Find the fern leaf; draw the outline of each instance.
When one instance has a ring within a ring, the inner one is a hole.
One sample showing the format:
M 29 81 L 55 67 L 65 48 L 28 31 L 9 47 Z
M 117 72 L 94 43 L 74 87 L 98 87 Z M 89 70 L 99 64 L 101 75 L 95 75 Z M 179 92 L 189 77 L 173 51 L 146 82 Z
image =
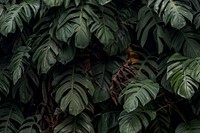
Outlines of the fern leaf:
M 188 123 L 182 123 L 178 125 L 175 131 L 175 133 L 188 133 L 186 132 L 191 133 L 196 133 L 200 132 L 200 120 L 195 120 L 197 119 L 193 120 Z
M 156 113 L 154 111 L 148 110 L 142 110 L 138 109 L 129 113 L 125 112 L 127 111 L 122 111 L 121 115 L 120 113 L 119 122 L 120 132 L 123 133 L 138 133 L 142 128 L 143 127 L 147 128 L 146 127 L 150 124 L 148 123 L 156 118 Z
M 63 121 L 54 128 L 54 133 L 64 133 L 68 132 L 67 133 L 73 132 L 90 133 L 94 133 L 94 129 L 92 124 L 91 121 L 90 117 L 87 114 L 83 113 L 82 113 L 77 116 L 69 116 Z
M 80 66 L 69 66 L 71 67 L 66 67 L 65 69 L 61 71 L 55 72 L 55 76 L 54 83 L 57 84 L 57 89 L 55 97 L 56 102 L 59 103 L 61 110 L 65 112 L 69 112 L 71 114 L 76 116 L 77 115 L 85 109 L 88 104 L 88 100 L 87 93 L 85 90 L 88 90 L 89 94 L 93 97 L 94 89 L 93 85 L 90 80 L 85 77 L 84 76 L 81 72 L 80 70 L 81 70 Z
M 16 125 L 21 125 L 23 123 L 24 119 L 23 115 L 22 114 L 22 113 L 17 106 L 12 103 L 5 103 L 0 105 L 0 122 L 1 120 L 0 128 L 0 132 L 3 133 L 16 133 L 18 128 L 20 128 Z
M 148 5 L 152 5 L 150 4 L 154 3 L 154 11 L 159 15 L 166 24 L 170 22 L 171 26 L 175 28 L 179 29 L 183 28 L 186 24 L 186 18 L 190 21 L 192 22 L 193 18 L 193 14 L 191 12 L 191 8 L 187 5 L 181 2 L 173 0 L 149 0 L 148 3 L 149 1 Z
M 22 32 L 24 24 L 22 23 L 24 22 L 28 23 L 33 16 L 36 15 L 39 9 L 39 2 L 35 1 L 35 3 L 28 3 L 24 2 L 18 5 L 16 4 L 14 4 L 10 7 L 9 8 L 5 14 L 1 16 L 0 25 L 0 33 L 6 36 L 7 36 L 8 33 L 14 33 L 18 27 Z
M 133 111 L 138 108 L 139 104 L 141 103 L 142 106 L 144 106 L 150 101 L 153 99 L 155 99 L 159 90 L 159 86 L 158 84 L 153 82 L 153 81 L 147 79 L 147 80 L 138 81 L 134 81 L 134 80 L 126 86 L 126 87 L 122 92 L 119 97 L 120 102 L 124 97 L 124 103 L 123 107 L 128 113 L 132 111 Z
M 29 65 L 28 60 L 30 56 L 29 53 L 30 49 L 31 51 L 30 47 L 22 46 L 18 48 L 15 53 L 8 68 L 9 68 L 12 74 L 13 79 L 13 83 L 16 84 L 18 80 L 22 77 L 23 74 L 25 69 L 24 67 L 25 65 Z

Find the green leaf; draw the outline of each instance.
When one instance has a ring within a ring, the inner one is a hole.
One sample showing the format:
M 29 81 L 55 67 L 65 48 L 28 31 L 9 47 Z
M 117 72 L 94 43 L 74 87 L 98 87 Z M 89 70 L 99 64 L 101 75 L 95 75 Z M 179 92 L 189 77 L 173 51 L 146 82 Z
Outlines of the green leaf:
M 134 70 L 136 73 L 139 79 L 141 80 L 152 79 L 150 80 L 156 81 L 157 74 L 158 68 L 158 63 L 156 62 L 157 58 L 157 57 L 151 55 L 146 51 L 143 49 L 141 50 L 133 51 L 132 50 L 130 54 L 132 54 L 136 56 L 136 58 L 137 62 L 133 64 L 133 66 L 132 67 L 136 70 Z M 139 59 L 137 59 L 137 56 L 142 57 Z
M 68 5 L 71 6 L 59 16 L 58 23 L 53 23 L 56 24 L 57 29 L 56 29 L 55 33 L 58 40 L 71 44 L 72 37 L 76 38 L 75 39 L 74 42 L 76 47 L 81 49 L 85 48 L 89 45 L 91 38 L 91 32 L 89 31 L 88 22 L 91 21 L 97 21 L 98 17 L 97 16 L 94 12 L 92 8 L 92 5 L 86 4 L 88 3 L 84 3 L 78 6 L 77 6 L 73 4 Z M 78 4 L 78 1 L 75 1 L 76 4 Z
M 54 133 L 72 133 L 70 132 L 77 133 L 95 133 L 94 130 L 93 125 L 92 125 L 90 117 L 86 114 L 84 113 L 82 113 L 77 116 L 69 116 L 66 118 L 59 124 L 54 128 Z
M 94 90 L 94 88 L 92 82 L 83 75 L 80 70 L 81 70 L 82 67 L 78 66 L 69 66 L 62 69 L 64 70 L 60 69 L 58 71 L 54 73 L 54 84 L 57 84 L 57 89 L 55 97 L 55 101 L 60 104 L 59 105 L 62 111 L 67 112 L 75 116 L 79 114 L 85 109 L 88 104 L 88 100 L 87 93 L 85 90 L 87 90 L 90 95 L 93 96 Z
M 156 118 L 156 113 L 154 111 L 148 110 L 142 110 L 138 109 L 129 113 L 125 112 L 127 111 L 122 111 L 120 115 L 119 120 L 120 132 L 123 133 L 138 133 L 142 128 L 143 127 L 147 128 L 146 127 L 150 124 L 148 123 Z
M 91 34 L 89 30 L 87 24 L 86 26 L 86 21 L 83 19 L 81 19 L 79 24 L 74 27 L 76 27 L 75 32 L 76 32 L 75 37 L 75 46 L 78 48 L 82 48 L 80 49 L 86 48 L 89 44 L 91 38 Z
M 124 27 L 119 27 L 119 30 L 117 32 L 115 36 L 115 40 L 113 44 L 107 45 L 104 47 L 104 51 L 106 51 L 109 55 L 113 56 L 111 55 L 117 55 L 117 54 L 122 52 L 129 47 L 130 43 L 131 43 L 131 39 L 130 34 L 128 30 L 128 28 Z
M 188 26 L 184 28 L 171 34 L 172 36 L 171 35 L 172 41 L 172 47 L 176 50 L 174 51 L 179 52 L 183 47 L 183 53 L 185 56 L 192 57 L 198 57 L 200 54 L 200 45 L 199 47 L 200 36 L 198 32 L 197 32 L 192 28 Z
M 195 119 L 193 120 L 188 123 L 183 123 L 179 124 L 175 131 L 175 133 L 196 133 L 200 132 L 200 120 L 197 120 Z
M 34 2 L 36 3 L 28 3 L 24 2 L 19 4 L 20 5 L 14 4 L 9 7 L 6 13 L 0 17 L 0 33 L 4 35 L 5 36 L 7 36 L 8 33 L 14 33 L 18 27 L 22 32 L 24 26 L 23 22 L 24 22 L 28 23 L 32 17 L 36 15 L 40 7 L 39 2 L 37 1 Z
M 112 45 L 114 43 L 115 39 L 115 34 L 118 30 L 119 28 L 117 23 L 116 22 L 116 17 L 115 6 L 113 3 L 108 3 L 110 4 L 105 5 L 105 7 L 102 7 L 101 11 L 97 13 L 101 17 L 99 21 L 94 21 L 90 23 L 90 31 L 94 33 L 95 33 L 95 35 L 99 40 L 100 42 L 106 46 Z
M 119 98 L 119 99 L 121 102 L 124 97 L 124 103 L 123 107 L 125 110 L 125 111 L 129 113 L 129 112 L 133 111 L 138 108 L 139 105 L 145 106 L 151 100 L 156 98 L 157 94 L 159 91 L 159 85 L 151 80 L 147 79 L 146 80 L 138 81 L 133 80 L 132 82 L 127 85 L 120 95 Z
M 55 6 L 59 6 L 62 5 L 63 1 L 64 0 L 42 0 L 49 6 L 53 6 L 51 7 Z
M 93 66 L 92 67 L 92 72 L 94 76 L 94 80 L 96 81 L 95 84 L 96 82 L 95 90 L 93 98 L 93 100 L 95 103 L 102 102 L 110 98 L 110 95 L 109 90 L 112 77 L 112 73 L 113 69 L 109 69 L 109 67 L 108 66 L 112 63 L 107 62 L 101 63 L 102 62 L 98 62 Z
M 25 46 L 22 46 L 18 47 L 18 48 L 14 54 L 12 60 L 11 58 L 11 62 L 9 66 L 10 67 L 8 67 L 12 74 L 13 79 L 13 83 L 16 84 L 19 79 L 23 76 L 25 70 L 24 66 L 26 65 L 30 65 L 29 64 L 28 60 L 30 56 L 29 53 L 30 49 L 31 51 L 30 47 Z
M 191 75 L 191 71 L 193 71 L 193 69 L 189 69 L 189 65 L 193 62 L 193 59 L 189 59 L 180 55 L 181 54 L 174 54 L 169 58 L 168 63 L 170 64 L 167 69 L 167 79 L 169 79 L 170 83 L 176 94 L 177 94 L 184 98 L 189 99 L 194 95 L 196 89 L 198 89 L 199 84 L 189 75 Z
M 101 5 L 105 5 L 112 1 L 113 0 L 98 0 L 99 4 Z
M 137 39 L 141 41 L 141 46 L 143 47 L 145 44 L 148 38 L 151 27 L 152 29 L 154 26 L 158 26 L 158 24 L 160 21 L 157 15 L 153 12 L 151 8 L 144 6 L 141 8 L 140 9 L 138 13 L 138 17 L 139 21 L 137 25 Z
M 151 122 L 146 131 L 146 133 L 150 133 L 148 132 L 155 133 L 169 133 L 170 123 L 171 125 L 171 120 L 170 115 L 166 108 L 161 108 L 164 106 L 166 105 L 164 105 L 158 109 L 161 109 L 156 112 L 157 115 L 155 119 Z
M 170 22 L 171 26 L 175 28 L 179 29 L 183 28 L 186 24 L 186 20 L 185 18 L 192 22 L 193 18 L 193 15 L 191 11 L 192 10 L 190 6 L 187 5 L 182 2 L 171 0 L 154 0 L 154 10 L 162 19 L 166 24 Z M 152 0 L 148 1 L 150 2 L 149 5 L 152 3 Z
M 98 124 L 98 133 L 109 133 L 107 132 L 112 131 L 113 128 L 117 126 L 118 126 L 118 122 L 119 112 L 115 111 L 110 111 L 112 112 L 108 112 L 102 113 L 99 119 Z
M 29 69 L 17 83 L 13 86 L 12 90 L 12 94 L 13 98 L 17 98 L 23 103 L 27 103 L 32 99 L 34 92 L 35 89 L 39 87 L 39 80 L 36 74 L 30 69 Z
M 41 129 L 39 123 L 38 123 L 41 119 L 41 115 L 34 115 L 36 116 L 31 116 L 26 118 L 26 119 L 20 127 L 17 133 L 37 133 L 41 132 Z
M 0 132 L 3 133 L 16 133 L 18 128 L 20 128 L 16 125 L 21 125 L 23 123 L 24 119 L 24 118 L 21 111 L 15 104 L 6 102 L 7 103 L 1 103 L 0 108 L 0 122 L 1 120 L 0 127 Z
M 56 58 L 58 54 L 58 46 L 57 46 L 55 41 L 50 38 L 49 38 L 45 40 L 44 44 L 43 44 L 37 48 L 37 49 L 34 54 L 32 59 L 35 64 L 37 61 L 37 67 L 38 73 L 43 74 L 43 73 L 46 74 L 56 62 L 57 61 Z
M 72 37 L 75 32 L 75 31 L 72 24 L 68 23 L 67 23 L 61 27 L 57 29 L 56 34 L 56 38 L 61 41 L 69 43 L 68 42 L 68 40 Z
M 72 60 L 73 60 L 76 52 L 76 48 L 73 46 L 64 44 L 62 48 L 60 48 L 58 54 L 59 52 L 58 57 L 58 61 L 62 63 L 62 64 L 66 64 Z
M 189 69 L 191 70 L 190 73 L 191 71 L 190 76 L 198 82 L 200 82 L 200 57 L 198 57 L 194 59 L 189 66 Z
M 7 96 L 8 95 L 10 91 L 11 83 L 9 73 L 5 71 L 4 73 L 4 71 L 0 71 L 0 92 L 5 96 Z
M 200 12 L 199 11 L 194 14 L 193 24 L 195 25 L 195 26 L 197 30 L 200 26 Z

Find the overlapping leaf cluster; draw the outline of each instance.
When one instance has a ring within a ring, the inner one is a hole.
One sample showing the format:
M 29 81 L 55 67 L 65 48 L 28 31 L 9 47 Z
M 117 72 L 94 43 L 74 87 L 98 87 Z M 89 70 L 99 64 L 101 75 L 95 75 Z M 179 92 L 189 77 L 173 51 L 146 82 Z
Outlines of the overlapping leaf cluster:
M 177 0 L 66 0 L 0 0 L 0 7 L 0 118 L 0 132 L 4 133 L 41 132 L 50 132 L 61 133 L 63 132 L 76 133 L 80 132 L 85 133 L 119 133 L 156 132 L 154 133 L 189 132 L 200 132 L 199 118 L 200 116 L 199 92 L 200 74 L 200 39 L 199 35 L 200 17 L 200 0 L 194 0 L 183 1 Z

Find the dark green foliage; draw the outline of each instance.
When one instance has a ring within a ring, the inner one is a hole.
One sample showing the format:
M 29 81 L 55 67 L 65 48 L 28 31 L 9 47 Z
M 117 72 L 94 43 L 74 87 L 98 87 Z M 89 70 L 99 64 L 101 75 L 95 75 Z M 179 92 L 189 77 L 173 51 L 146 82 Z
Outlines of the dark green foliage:
M 199 0 L 95 0 L 0 0 L 0 133 L 49 133 L 134 133 L 169 133 L 200 132 L 199 124 L 200 112 L 199 87 L 200 79 L 200 11 Z

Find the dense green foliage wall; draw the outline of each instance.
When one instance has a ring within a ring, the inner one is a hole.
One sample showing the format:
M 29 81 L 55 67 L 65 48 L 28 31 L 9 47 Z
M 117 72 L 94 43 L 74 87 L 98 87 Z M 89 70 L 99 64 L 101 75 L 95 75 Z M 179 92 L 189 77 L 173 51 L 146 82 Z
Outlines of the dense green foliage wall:
M 184 133 L 188 132 L 195 133 L 200 132 L 200 96 L 199 92 L 200 74 L 200 0 L 0 0 L 0 114 L 0 133 L 112 133 Z

